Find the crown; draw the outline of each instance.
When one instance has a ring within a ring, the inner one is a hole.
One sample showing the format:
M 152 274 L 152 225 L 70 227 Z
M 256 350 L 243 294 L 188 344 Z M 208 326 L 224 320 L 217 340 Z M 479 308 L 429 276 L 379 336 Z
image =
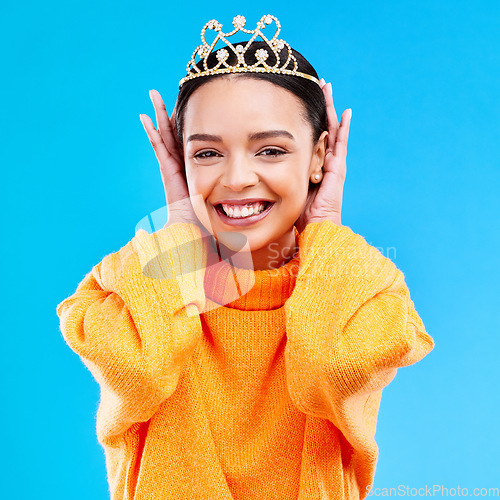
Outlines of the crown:
M 297 76 L 313 81 L 319 85 L 319 80 L 311 75 L 297 71 L 298 64 L 290 46 L 286 41 L 277 38 L 280 32 L 281 26 L 277 18 L 271 15 L 265 15 L 257 22 L 256 29 L 250 30 L 245 28 L 246 18 L 238 14 L 233 20 L 234 29 L 226 34 L 222 30 L 222 25 L 216 20 L 211 20 L 206 23 L 201 31 L 202 44 L 195 49 L 187 66 L 187 75 L 179 83 L 179 88 L 187 81 L 199 77 L 221 74 L 250 72 L 257 73 L 272 73 Z M 256 63 L 248 65 L 245 59 L 246 53 L 250 46 L 259 36 L 266 43 L 268 50 L 261 48 L 255 52 Z M 251 35 L 250 41 L 233 45 L 228 39 L 239 32 Z M 208 67 L 208 59 L 220 39 L 227 46 L 216 51 L 216 57 L 217 61 L 213 67 Z M 274 35 L 269 39 L 262 31 L 275 21 L 276 29 Z M 207 28 L 217 33 L 212 43 L 207 42 L 206 37 Z M 275 64 L 270 66 L 267 62 L 270 54 L 270 50 L 275 56 Z M 236 63 L 232 65 L 227 63 L 231 52 L 236 56 Z M 287 51 L 286 58 L 283 62 L 279 54 L 286 47 Z M 200 58 L 196 63 L 196 55 Z

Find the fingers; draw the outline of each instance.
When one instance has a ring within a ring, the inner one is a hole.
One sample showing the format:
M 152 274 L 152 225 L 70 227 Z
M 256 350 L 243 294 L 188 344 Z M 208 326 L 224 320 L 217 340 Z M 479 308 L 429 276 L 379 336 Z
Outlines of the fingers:
M 341 215 L 343 192 L 343 188 L 346 176 L 346 166 L 347 146 L 352 110 L 347 108 L 342 115 L 340 124 L 337 133 L 334 148 L 327 151 L 323 168 L 325 173 L 318 196 L 324 201 L 325 205 L 329 207 L 330 217 L 336 224 L 341 225 Z
M 166 165 L 168 161 L 172 156 L 169 151 L 168 151 L 160 134 L 156 129 L 151 119 L 148 115 L 144 114 L 140 114 L 140 118 L 147 135 L 153 147 L 155 154 L 160 165 Z
M 339 125 L 338 118 L 335 109 L 333 101 L 333 96 L 332 87 L 331 83 L 326 83 L 322 88 L 325 97 L 328 123 L 328 130 L 329 134 L 328 139 L 328 149 L 333 150 L 335 145 L 337 132 Z
M 337 131 L 339 127 L 339 123 L 333 102 L 333 96 L 332 87 L 331 83 L 327 83 L 322 77 L 320 80 L 320 86 L 323 92 L 325 98 L 326 104 L 328 124 L 328 133 L 329 131 L 327 149 L 333 152 L 335 147 L 336 137 Z
M 155 90 L 151 90 L 149 94 L 154 107 L 158 131 L 169 153 L 180 163 L 182 160 L 177 144 L 177 139 L 171 121 L 168 116 L 165 105 L 159 93 Z
M 170 122 L 171 122 L 172 129 L 176 136 L 177 136 L 177 132 L 175 119 L 177 107 L 177 100 L 176 102 L 173 109 Z
M 161 175 L 168 203 L 173 203 L 183 199 L 188 196 L 187 186 L 184 178 L 182 174 L 183 164 L 178 162 L 168 150 L 160 134 L 155 128 L 151 118 L 147 115 L 141 113 L 140 118 L 144 128 L 153 148 L 160 167 Z
M 340 125 L 338 130 L 337 135 L 334 152 L 335 157 L 340 158 L 345 161 L 347 154 L 347 147 L 349 132 L 350 125 L 352 114 L 352 109 L 349 108 L 343 112 Z
M 327 106 L 327 113 L 329 120 L 333 126 L 338 127 L 339 125 L 338 120 L 333 101 L 333 92 L 331 83 L 326 83 L 323 89 Z

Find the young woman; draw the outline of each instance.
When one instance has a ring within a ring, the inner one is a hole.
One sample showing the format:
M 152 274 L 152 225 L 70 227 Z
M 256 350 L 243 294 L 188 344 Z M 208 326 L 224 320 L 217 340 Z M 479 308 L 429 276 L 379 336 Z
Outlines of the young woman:
M 374 436 L 382 390 L 394 377 L 398 368 L 416 363 L 435 346 L 416 311 L 400 269 L 340 221 L 351 110 L 345 110 L 339 125 L 333 104 L 331 84 L 326 84 L 304 58 L 275 36 L 233 44 L 227 39 L 237 32 L 259 34 L 277 18 L 264 16 L 253 31 L 243 29 L 244 18 L 236 16 L 234 33 L 224 34 L 216 21 L 210 21 L 203 30 L 214 30 L 227 47 L 214 52 L 204 39 L 200 60 L 183 79 L 173 117 L 169 118 L 159 92 L 151 91 L 158 128 L 147 115 L 140 116 L 159 163 L 168 206 L 168 224 L 151 235 L 141 229 L 120 251 L 106 256 L 80 283 L 75 293 L 56 307 L 65 341 L 80 356 L 101 386 L 101 399 L 97 417 L 97 436 L 105 451 L 112 499 L 320 500 L 366 498 L 374 478 L 378 452 Z M 282 64 L 287 60 L 298 65 L 291 71 Z

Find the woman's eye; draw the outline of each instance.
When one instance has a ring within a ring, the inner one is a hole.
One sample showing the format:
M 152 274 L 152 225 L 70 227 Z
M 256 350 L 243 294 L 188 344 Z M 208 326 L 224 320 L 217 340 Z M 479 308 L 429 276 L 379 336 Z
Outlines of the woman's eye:
M 258 154 L 260 154 L 264 156 L 277 156 L 287 154 L 285 153 L 287 152 L 280 149 L 272 148 L 268 148 L 264 150 L 263 150 Z
M 215 157 L 220 156 L 217 152 L 210 150 L 208 151 L 203 151 L 198 153 L 194 155 L 194 158 L 203 159 L 211 158 Z

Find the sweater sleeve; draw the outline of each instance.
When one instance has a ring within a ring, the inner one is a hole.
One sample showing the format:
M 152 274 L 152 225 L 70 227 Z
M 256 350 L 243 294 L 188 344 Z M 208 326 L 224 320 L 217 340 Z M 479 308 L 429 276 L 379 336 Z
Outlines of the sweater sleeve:
M 382 389 L 392 381 L 398 368 L 416 363 L 431 351 L 434 345 L 415 309 L 402 273 L 392 262 L 347 226 L 339 226 L 330 221 L 309 224 L 299 236 L 300 265 L 294 291 L 285 304 L 287 339 L 285 350 L 288 389 L 293 403 L 300 411 L 313 416 L 329 420 L 339 429 L 350 444 L 353 469 L 357 471 L 357 482 L 361 492 L 372 482 L 371 472 L 378 456 L 378 449 L 374 439 L 377 416 Z
M 57 305 L 61 331 L 69 347 L 79 355 L 101 387 L 101 398 L 97 416 L 97 439 L 103 444 L 122 434 L 135 423 L 149 420 L 159 407 L 175 390 L 183 367 L 203 335 L 199 315 L 205 304 L 203 281 L 206 258 L 206 248 L 203 244 L 200 227 L 186 223 L 177 223 L 151 234 L 141 229 L 119 252 L 108 255 L 87 274 L 73 294 Z

